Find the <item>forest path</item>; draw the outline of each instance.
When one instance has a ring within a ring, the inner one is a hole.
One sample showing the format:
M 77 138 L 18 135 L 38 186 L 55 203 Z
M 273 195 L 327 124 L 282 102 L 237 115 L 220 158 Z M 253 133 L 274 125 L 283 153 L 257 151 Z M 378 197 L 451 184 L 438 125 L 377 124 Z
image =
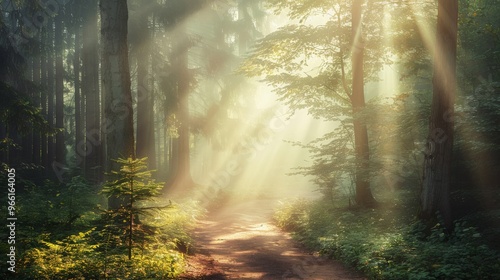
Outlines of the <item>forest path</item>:
M 200 221 L 195 233 L 196 255 L 188 257 L 188 264 L 187 273 L 180 279 L 267 279 L 271 280 L 282 279 L 307 279 L 316 280 L 355 279 L 366 279 L 360 274 L 346 268 L 337 261 L 324 259 L 308 252 L 288 235 L 272 224 L 271 217 L 277 200 L 263 199 L 254 200 L 226 205 L 216 212 L 209 213 L 205 219 Z

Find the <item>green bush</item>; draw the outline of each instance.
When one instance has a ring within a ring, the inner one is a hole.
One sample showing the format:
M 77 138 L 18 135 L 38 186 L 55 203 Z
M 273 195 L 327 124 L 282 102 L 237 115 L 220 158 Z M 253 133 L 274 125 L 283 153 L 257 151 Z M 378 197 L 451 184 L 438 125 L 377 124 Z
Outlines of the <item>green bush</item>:
M 85 219 L 93 216 L 98 199 L 97 192 L 94 186 L 90 185 L 81 176 L 76 176 L 69 182 L 65 184 L 58 184 L 47 180 L 42 186 L 37 186 L 31 183 L 26 187 L 27 191 L 19 194 L 18 209 L 18 218 L 21 222 L 23 227 L 43 228 L 47 230 L 62 229 L 68 229 L 76 225 L 81 225 L 86 223 Z
M 371 279 L 500 279 L 500 253 L 486 246 L 479 232 L 473 227 L 467 226 L 467 222 L 458 220 L 455 224 L 455 230 L 451 235 L 447 235 L 441 225 L 437 224 L 428 235 L 422 231 L 426 228 L 418 223 L 410 224 L 408 220 L 401 221 L 398 214 L 390 209 L 365 210 L 359 209 L 346 209 L 332 208 L 330 203 L 320 202 L 292 201 L 283 204 L 276 212 L 275 219 L 278 226 L 293 232 L 295 237 L 305 244 L 327 256 L 341 260 L 365 273 Z
M 293 231 L 300 229 L 300 225 L 304 223 L 307 218 L 307 210 L 311 204 L 307 200 L 303 199 L 295 199 L 297 200 L 280 202 L 280 206 L 275 212 L 273 218 L 276 224 L 281 228 L 286 230 Z
M 94 229 L 87 232 L 70 236 L 61 241 L 50 242 L 46 241 L 40 241 L 43 245 L 28 251 L 23 258 L 17 279 L 137 279 L 174 279 L 182 272 L 184 264 L 183 255 L 164 243 L 149 243 L 144 250 L 136 251 L 134 259 L 130 260 L 123 254 L 116 254 L 107 250 L 105 244 L 96 244 L 92 237 L 95 233 Z

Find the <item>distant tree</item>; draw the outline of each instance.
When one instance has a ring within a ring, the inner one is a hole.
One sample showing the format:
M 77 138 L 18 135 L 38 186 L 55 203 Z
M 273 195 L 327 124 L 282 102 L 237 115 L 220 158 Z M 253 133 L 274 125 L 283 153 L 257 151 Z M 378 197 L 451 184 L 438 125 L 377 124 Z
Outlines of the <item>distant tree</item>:
M 151 70 L 151 48 L 153 44 L 152 29 L 150 19 L 152 16 L 156 6 L 152 1 L 137 1 L 130 5 L 131 16 L 129 22 L 130 29 L 129 32 L 129 42 L 131 43 L 132 53 L 135 59 L 137 68 L 136 75 L 137 113 L 136 148 L 137 158 L 148 157 L 148 168 L 156 168 L 156 163 L 154 123 L 154 87 L 151 86 L 151 81 L 154 74 Z
M 454 105 L 456 90 L 456 63 L 458 19 L 458 0 L 439 0 L 438 5 L 438 11 L 436 45 L 434 55 L 433 94 L 428 136 L 427 141 L 427 150 L 425 154 L 421 200 L 420 218 L 428 222 L 436 221 L 438 213 L 442 218 L 445 226 L 448 230 L 452 230 L 452 216 L 450 204 L 450 186 L 454 131 L 454 120 L 448 116 L 454 115 Z
M 104 101 L 100 96 L 99 79 L 99 52 L 98 48 L 99 44 L 98 39 L 98 0 L 89 0 L 81 4 L 82 8 L 84 26 L 82 32 L 82 49 L 81 53 L 82 61 L 82 81 L 81 85 L 82 95 L 84 99 L 85 117 L 85 155 L 84 170 L 86 179 L 91 182 L 95 182 L 99 180 L 104 170 L 104 164 L 102 159 L 103 147 L 103 139 L 101 139 L 101 107 Z M 103 91 L 110 90 L 103 88 L 109 85 L 102 83 Z M 107 38 L 103 39 L 103 43 L 107 42 Z M 108 77 L 105 80 L 111 82 Z
M 65 144 L 64 121 L 64 78 L 65 74 L 64 63 L 64 48 L 63 50 L 64 42 L 63 35 L 64 31 L 63 20 L 63 10 L 62 6 L 58 14 L 54 19 L 55 23 L 55 27 L 54 31 L 55 35 L 54 39 L 55 45 L 55 127 L 60 131 L 56 134 L 55 149 L 55 161 L 59 164 L 65 164 Z
M 40 62 L 42 46 L 39 41 L 39 36 L 24 38 L 14 36 L 21 34 L 26 23 L 22 21 L 23 15 L 31 12 L 37 7 L 32 2 L 23 2 L 16 5 L 7 2 L 2 8 L 2 13 L 0 17 L 0 83 L 1 104 L 0 109 L 0 161 L 15 165 L 21 163 L 40 163 L 40 140 L 40 135 L 46 136 L 49 129 L 47 123 L 43 118 L 43 113 L 39 108 L 43 94 L 42 90 L 45 79 L 41 75 L 42 66 Z
M 47 73 L 46 79 L 47 103 L 47 119 L 50 126 L 55 127 L 55 111 L 54 107 L 55 101 L 55 64 L 54 31 L 55 30 L 51 27 L 55 24 L 53 19 L 49 19 L 46 30 L 47 36 L 45 43 L 47 55 L 46 67 Z M 54 137 L 50 134 L 47 139 L 47 162 L 46 171 L 52 175 L 52 167 L 55 160 L 55 146 Z
M 85 118 L 84 114 L 85 110 L 84 105 L 84 100 L 81 89 L 82 84 L 81 81 L 81 50 L 82 46 L 81 42 L 82 28 L 82 7 L 81 2 L 77 1 L 73 6 L 71 11 L 72 19 L 71 18 L 72 30 L 74 37 L 73 45 L 74 51 L 72 60 L 73 70 L 74 100 L 74 112 L 75 144 L 73 148 L 75 155 L 79 158 L 83 158 L 84 156 L 81 151 L 81 145 L 85 143 L 84 122 Z M 83 170 L 84 166 L 84 159 L 77 161 L 77 167 Z
M 168 56 L 170 69 L 168 74 L 165 73 L 161 78 L 166 88 L 166 103 L 171 103 L 166 105 L 170 109 L 166 116 L 167 122 L 170 121 L 172 131 L 175 131 L 175 136 L 169 144 L 171 147 L 168 157 L 169 179 L 167 183 L 169 189 L 174 190 L 178 190 L 193 186 L 193 181 L 191 173 L 191 163 L 190 159 L 191 153 L 190 133 L 191 121 L 189 101 L 191 88 L 194 81 L 194 71 L 189 66 L 190 58 L 189 51 L 193 46 L 193 40 L 187 30 L 187 18 L 204 7 L 207 3 L 201 0 L 191 1 L 184 1 L 174 0 L 172 1 L 167 1 L 161 9 L 158 18 L 164 25 L 165 29 L 173 31 L 169 37 L 172 41 L 170 43 L 171 49 Z

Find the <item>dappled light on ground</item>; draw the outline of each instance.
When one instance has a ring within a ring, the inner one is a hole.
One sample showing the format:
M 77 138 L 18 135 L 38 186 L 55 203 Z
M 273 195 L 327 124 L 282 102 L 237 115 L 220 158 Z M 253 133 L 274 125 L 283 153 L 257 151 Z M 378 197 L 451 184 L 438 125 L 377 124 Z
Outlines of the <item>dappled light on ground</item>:
M 196 247 L 196 255 L 204 255 L 213 260 L 211 273 L 217 274 L 224 272 L 217 279 L 309 279 L 313 280 L 338 279 L 364 279 L 360 275 L 345 268 L 337 262 L 322 258 L 307 251 L 296 242 L 287 234 L 281 231 L 272 224 L 271 217 L 276 200 L 262 199 L 254 199 L 236 204 L 229 204 L 217 211 L 210 213 L 206 219 L 201 221 L 195 233 Z M 200 262 L 195 262 L 195 267 Z

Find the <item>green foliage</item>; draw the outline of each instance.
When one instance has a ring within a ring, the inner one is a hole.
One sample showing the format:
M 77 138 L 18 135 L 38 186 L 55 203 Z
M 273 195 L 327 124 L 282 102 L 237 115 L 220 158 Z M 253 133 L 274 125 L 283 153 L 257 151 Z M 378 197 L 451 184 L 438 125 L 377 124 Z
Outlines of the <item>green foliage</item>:
M 4 124 L 13 125 L 20 131 L 24 133 L 34 128 L 47 134 L 52 134 L 58 131 L 50 127 L 41 112 L 41 109 L 33 105 L 31 101 L 15 89 L 4 82 L 0 82 L 0 98 L 2 102 L 0 106 L 0 119 Z M 5 139 L 0 139 L 1 140 L 0 144 L 4 144 Z M 6 147 L 0 146 L 0 150 Z
M 86 223 L 86 219 L 94 216 L 95 207 L 97 203 L 98 199 L 96 190 L 81 177 L 77 176 L 72 178 L 70 182 L 66 184 L 56 184 L 50 181 L 46 181 L 44 186 L 26 185 L 27 192 L 19 195 L 19 211 L 18 213 L 19 219 L 26 226 L 32 228 L 39 227 L 43 225 L 48 229 L 54 230 L 54 228 L 69 228 L 77 224 L 82 225 Z
M 100 234 L 94 229 L 69 236 L 61 241 L 50 242 L 42 240 L 43 245 L 28 251 L 24 256 L 21 263 L 17 279 L 175 279 L 183 269 L 184 263 L 182 254 L 173 250 L 170 245 L 160 242 L 153 242 L 148 244 L 144 250 L 135 252 L 136 258 L 132 261 L 122 254 L 110 254 L 105 248 L 107 243 L 97 242 L 95 237 Z
M 301 223 L 304 219 L 303 215 L 305 215 L 308 209 L 311 205 L 307 200 L 303 199 L 296 199 L 298 200 L 280 202 L 280 206 L 278 208 L 274 213 L 273 218 L 276 224 L 281 228 L 286 230 L 291 231 L 299 230 Z
M 119 171 L 112 171 L 111 173 L 117 179 L 106 182 L 103 188 L 102 193 L 108 197 L 126 197 L 132 205 L 135 201 L 153 200 L 159 193 L 164 183 L 157 183 L 152 180 L 152 171 L 147 170 L 147 158 L 136 159 L 128 158 L 126 159 L 120 159 L 114 160 L 121 166 Z M 130 209 L 134 211 L 139 211 L 139 209 Z
M 406 218 L 395 208 L 372 210 L 349 210 L 331 207 L 330 203 L 298 201 L 284 204 L 276 213 L 275 217 L 278 225 L 284 228 L 293 230 L 295 237 L 323 254 L 340 260 L 355 267 L 365 273 L 371 279 L 498 279 L 500 275 L 500 253 L 486 246 L 477 229 L 468 225 L 467 221 L 456 221 L 454 232 L 450 235 L 446 235 L 444 229 L 440 224 L 436 224 L 429 235 L 424 233 L 425 226 L 419 223 L 408 226 L 410 219 Z
M 351 80 L 351 74 L 350 56 L 352 40 L 351 19 L 351 3 L 344 1 L 278 1 L 270 0 L 268 4 L 278 12 L 285 12 L 291 19 L 300 19 L 299 24 L 289 24 L 282 27 L 258 41 L 250 56 L 241 66 L 240 71 L 250 76 L 263 76 L 263 80 L 273 87 L 281 102 L 289 106 L 292 110 L 303 109 L 308 109 L 310 113 L 316 117 L 329 119 L 332 114 L 338 116 L 346 116 L 345 108 L 350 108 Z M 373 3 L 368 3 L 364 10 L 363 18 L 365 51 L 364 56 L 365 79 L 376 79 L 376 75 L 384 62 L 387 62 L 386 47 L 382 41 L 383 6 Z
M 106 215 L 109 219 L 110 223 L 107 227 L 107 231 L 115 237 L 119 237 L 123 241 L 116 244 L 119 245 L 125 242 L 124 238 L 128 239 L 127 244 L 129 259 L 132 259 L 132 248 L 139 242 L 144 242 L 144 238 L 153 233 L 153 229 L 141 224 L 139 220 L 139 215 L 151 215 L 151 211 L 169 207 L 145 207 L 141 205 L 141 202 L 153 201 L 163 187 L 164 183 L 156 183 L 152 178 L 152 171 L 147 170 L 147 158 L 135 159 L 128 158 L 114 160 L 121 165 L 119 171 L 111 171 L 116 179 L 105 183 L 101 193 L 105 194 L 108 198 L 117 199 L 121 199 L 121 205 L 117 208 L 112 208 L 107 211 Z
M 89 244 L 89 236 L 93 230 L 85 232 L 80 232 L 79 234 L 69 236 L 61 241 L 52 242 L 41 240 L 41 246 L 30 250 L 24 255 L 21 266 L 21 274 L 27 278 L 38 279 L 78 279 L 82 277 L 87 278 L 97 278 L 99 274 L 95 274 L 96 270 L 89 270 L 89 268 L 95 265 L 98 258 L 96 250 L 99 246 L 94 244 Z M 96 268 L 98 273 L 98 266 Z
M 152 237 L 153 243 L 163 243 L 175 248 L 184 253 L 189 253 L 190 248 L 193 241 L 189 233 L 195 228 L 195 218 L 202 215 L 202 211 L 198 203 L 192 201 L 190 202 L 186 201 L 181 204 L 174 204 L 167 209 L 163 209 L 159 211 L 155 211 L 154 215 L 144 217 L 142 222 L 155 229 L 155 235 Z
M 48 181 L 41 187 L 23 181 L 26 191 L 18 194 L 18 218 L 19 224 L 16 243 L 17 272 L 14 276 L 7 271 L 0 272 L 0 278 L 5 279 L 160 279 L 175 279 L 184 270 L 184 255 L 192 242 L 189 232 L 194 227 L 196 218 L 201 212 L 200 207 L 195 203 L 184 202 L 181 206 L 170 202 L 166 207 L 152 201 L 148 194 L 156 194 L 161 185 L 148 180 L 150 173 L 142 168 L 143 160 L 123 160 L 135 167 L 128 166 L 121 169 L 126 175 L 128 180 L 118 178 L 110 183 L 109 189 L 116 182 L 128 183 L 133 182 L 139 191 L 133 198 L 137 199 L 133 211 L 140 219 L 134 225 L 134 242 L 131 247 L 134 257 L 131 261 L 127 254 L 127 230 L 119 218 L 128 218 L 121 211 L 126 209 L 126 205 L 116 212 L 109 212 L 105 215 L 99 216 L 95 208 L 99 199 L 93 186 L 88 184 L 80 177 L 74 177 L 68 184 L 58 184 Z M 1 248 L 8 251 L 6 242 Z M 127 187 L 117 184 L 125 192 Z M 142 176 L 131 176 L 136 173 Z

